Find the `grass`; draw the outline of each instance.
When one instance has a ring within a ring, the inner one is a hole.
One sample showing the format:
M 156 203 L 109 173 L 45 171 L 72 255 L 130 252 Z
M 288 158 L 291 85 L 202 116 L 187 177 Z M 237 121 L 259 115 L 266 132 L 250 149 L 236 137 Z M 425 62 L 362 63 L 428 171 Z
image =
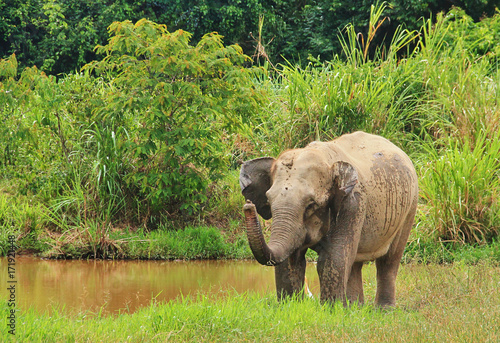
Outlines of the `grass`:
M 38 233 L 42 231 L 47 224 L 47 220 L 43 218 L 44 208 L 43 204 L 33 202 L 31 198 L 21 195 L 15 193 L 16 189 L 5 184 L 0 184 L 0 256 L 4 256 L 7 252 L 8 248 L 8 236 L 13 235 L 17 236 L 17 245 L 27 250 L 37 250 L 41 248 L 41 243 L 38 239 Z
M 8 306 L 4 301 L 0 306 L 0 340 L 4 342 L 14 341 L 49 342 L 118 341 L 125 342 L 186 342 L 190 341 L 209 342 L 265 342 L 288 341 L 320 342 L 324 341 L 363 342 L 495 342 L 500 339 L 500 303 L 497 290 L 500 279 L 499 268 L 488 264 L 471 265 L 459 264 L 441 266 L 408 264 L 401 267 L 398 279 L 398 305 L 394 310 L 381 311 L 372 306 L 375 289 L 375 267 L 370 263 L 364 270 L 366 305 L 361 307 L 354 305 L 348 308 L 320 304 L 317 299 L 294 299 L 281 303 L 277 302 L 274 294 L 263 296 L 254 293 L 240 294 L 229 292 L 212 296 L 185 297 L 166 303 L 155 303 L 132 314 L 123 314 L 107 317 L 94 313 L 85 312 L 75 315 L 66 315 L 63 309 L 54 309 L 51 315 L 40 314 L 32 310 L 17 313 L 17 329 L 15 339 L 5 331 Z
M 458 242 L 447 242 L 430 240 L 415 228 L 411 234 L 409 241 L 406 246 L 402 260 L 406 262 L 410 262 L 426 264 L 432 263 L 437 264 L 462 263 L 470 265 L 485 263 L 500 264 L 500 242 L 496 240 L 488 244 L 462 244 Z
M 236 241 L 232 242 L 228 242 L 219 229 L 212 227 L 188 227 L 182 230 L 166 232 L 155 231 L 148 234 L 140 233 L 137 235 L 139 239 L 131 242 L 128 247 L 129 251 L 127 255 L 130 258 L 167 259 L 205 259 L 228 258 L 247 258 L 252 256 L 244 236 L 238 237 Z
M 475 142 L 470 142 L 470 138 L 465 136 L 462 141 L 449 139 L 446 143 L 447 148 L 442 154 L 432 145 L 424 145 L 426 153 L 426 163 L 422 168 L 420 180 L 420 194 L 424 202 L 423 206 L 425 215 L 420 218 L 422 225 L 433 228 L 434 232 L 429 229 L 428 236 L 440 237 L 446 241 L 452 241 L 464 243 L 478 243 L 490 241 L 497 236 L 500 229 L 500 203 L 498 199 L 500 195 L 500 162 L 498 155 L 500 148 L 500 133 L 495 133 L 492 138 L 488 138 L 488 133 L 483 131 L 477 135 Z
M 242 233 L 230 235 L 223 234 L 220 229 L 210 226 L 192 226 L 177 230 L 169 230 L 162 228 L 149 232 L 142 230 L 133 231 L 126 229 L 100 228 L 98 224 L 93 227 L 70 229 L 61 234 L 45 233 L 47 235 L 39 238 L 45 245 L 42 250 L 37 252 L 40 256 L 50 258 L 85 258 L 118 259 L 207 259 L 230 258 L 234 259 L 251 258 L 251 252 L 246 241 L 246 237 Z

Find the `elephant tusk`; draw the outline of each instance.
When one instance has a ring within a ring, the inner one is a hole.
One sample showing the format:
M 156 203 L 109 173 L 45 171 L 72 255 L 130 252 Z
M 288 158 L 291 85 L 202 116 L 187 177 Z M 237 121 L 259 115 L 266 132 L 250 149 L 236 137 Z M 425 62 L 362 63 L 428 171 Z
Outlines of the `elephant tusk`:
M 306 275 L 304 278 L 304 291 L 307 295 L 310 298 L 314 298 L 314 297 L 308 286 L 308 281 Z

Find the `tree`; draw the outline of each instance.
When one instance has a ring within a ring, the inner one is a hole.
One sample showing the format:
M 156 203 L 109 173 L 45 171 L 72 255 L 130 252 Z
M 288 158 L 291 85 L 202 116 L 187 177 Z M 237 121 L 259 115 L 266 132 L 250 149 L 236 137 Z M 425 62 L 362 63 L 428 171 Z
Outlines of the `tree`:
M 238 45 L 224 46 L 220 35 L 214 33 L 205 35 L 195 46 L 190 45 L 191 33 L 181 30 L 170 33 L 165 26 L 143 19 L 134 24 L 129 21 L 113 23 L 109 28 L 111 37 L 107 45 L 97 47 L 97 52 L 105 55 L 104 60 L 94 62 L 86 67 L 109 80 L 112 84 L 106 97 L 108 105 L 98 109 L 96 114 L 100 123 L 112 123 L 118 127 L 126 116 L 133 119 L 135 129 L 125 146 L 133 160 L 134 170 L 126 176 L 126 182 L 136 190 L 138 199 L 146 199 L 151 211 L 156 212 L 166 209 L 181 209 L 189 212 L 206 199 L 205 189 L 210 179 L 221 170 L 225 162 L 223 145 L 231 133 L 238 131 L 243 123 L 255 113 L 262 96 L 253 86 L 251 77 L 261 69 L 241 67 L 249 59 Z

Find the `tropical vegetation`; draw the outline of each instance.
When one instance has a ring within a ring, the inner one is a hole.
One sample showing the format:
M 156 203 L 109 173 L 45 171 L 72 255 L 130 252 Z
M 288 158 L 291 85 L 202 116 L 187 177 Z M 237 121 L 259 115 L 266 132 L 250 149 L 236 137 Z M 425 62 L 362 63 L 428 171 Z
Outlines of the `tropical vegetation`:
M 409 259 L 426 260 L 425 252 L 489 246 L 492 260 L 499 260 L 500 196 L 500 88 L 499 58 L 500 16 L 498 12 L 479 21 L 457 7 L 411 26 L 395 26 L 389 36 L 383 27 L 396 10 L 384 4 L 370 8 L 365 32 L 350 23 L 338 35 L 339 52 L 326 59 L 312 55 L 298 63 L 287 60 L 278 63 L 270 58 L 272 43 L 265 42 L 266 19 L 260 20 L 260 30 L 254 33 L 257 56 L 252 60 L 238 44 L 225 45 L 221 34 L 207 33 L 201 37 L 145 19 L 115 22 L 108 26 L 109 40 L 93 49 L 93 57 L 81 69 L 54 76 L 55 70 L 43 65 L 26 67 L 26 55 L 10 54 L 0 62 L 0 252 L 6 254 L 8 236 L 14 234 L 21 249 L 51 257 L 151 257 L 151 245 L 186 227 L 203 227 L 221 237 L 220 250 L 231 251 L 225 244 L 244 241 L 238 180 L 239 163 L 247 159 L 267 155 L 275 156 L 287 148 L 301 147 L 314 140 L 327 140 L 358 129 L 388 137 L 409 154 L 418 170 L 421 196 L 418 216 L 407 250 Z M 46 3 L 46 16 L 61 25 L 61 14 L 50 14 L 67 8 L 54 1 Z M 217 255 L 196 252 L 192 257 L 246 256 L 243 251 Z M 154 258 L 172 258 L 172 253 L 155 247 Z M 137 247 L 145 240 L 150 248 Z M 206 241 L 218 245 L 218 237 Z
M 198 0 L 126 0 L 94 1 L 68 0 L 11 0 L 0 2 L 0 56 L 8 56 L 15 53 L 19 62 L 21 71 L 34 65 L 47 74 L 55 75 L 75 73 L 84 65 L 99 57 L 94 49 L 95 45 L 105 45 L 109 37 L 107 29 L 113 22 L 128 20 L 136 22 L 144 18 L 167 26 L 171 32 L 181 29 L 192 33 L 195 41 L 199 41 L 206 33 L 214 31 L 225 37 L 226 44 L 239 44 L 248 56 L 256 54 L 255 40 L 260 40 L 269 52 L 268 56 L 274 64 L 288 60 L 306 64 L 308 55 L 329 60 L 343 50 L 336 36 L 347 24 L 353 24 L 358 32 L 368 32 L 371 1 L 355 0 L 223 0 L 216 1 Z M 391 36 L 400 24 L 412 31 L 421 27 L 421 19 L 435 18 L 438 13 L 447 12 L 454 6 L 459 6 L 467 13 L 471 26 L 483 18 L 494 16 L 498 3 L 493 0 L 460 1 L 418 0 L 393 0 L 384 12 L 391 20 L 385 20 L 379 29 L 377 43 L 381 44 L 385 35 Z M 496 42 L 485 31 L 472 35 L 485 41 L 485 45 Z M 258 24 L 264 21 L 264 29 Z

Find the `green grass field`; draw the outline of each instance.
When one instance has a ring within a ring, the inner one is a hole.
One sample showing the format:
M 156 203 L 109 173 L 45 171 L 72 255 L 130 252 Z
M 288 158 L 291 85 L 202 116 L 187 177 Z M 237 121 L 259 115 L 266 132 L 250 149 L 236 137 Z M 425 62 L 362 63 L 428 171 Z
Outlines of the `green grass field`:
M 183 298 L 164 304 L 153 304 L 134 313 L 105 317 L 97 313 L 84 313 L 68 316 L 63 309 L 53 309 L 51 316 L 37 313 L 32 310 L 17 313 L 16 336 L 10 335 L 7 330 L 8 307 L 2 302 L 0 313 L 0 341 L 5 342 L 192 342 L 278 342 L 287 341 L 320 342 L 498 342 L 500 338 L 500 299 L 497 292 L 500 282 L 500 267 L 488 264 L 468 265 L 458 263 L 451 265 L 436 265 L 406 264 L 401 267 L 398 279 L 397 308 L 390 310 L 378 310 L 372 306 L 376 285 L 374 264 L 366 265 L 364 275 L 366 304 L 360 307 L 356 305 L 346 308 L 340 305 L 321 305 L 317 299 L 292 300 L 279 304 L 274 295 L 238 294 L 231 292 L 204 297 Z

